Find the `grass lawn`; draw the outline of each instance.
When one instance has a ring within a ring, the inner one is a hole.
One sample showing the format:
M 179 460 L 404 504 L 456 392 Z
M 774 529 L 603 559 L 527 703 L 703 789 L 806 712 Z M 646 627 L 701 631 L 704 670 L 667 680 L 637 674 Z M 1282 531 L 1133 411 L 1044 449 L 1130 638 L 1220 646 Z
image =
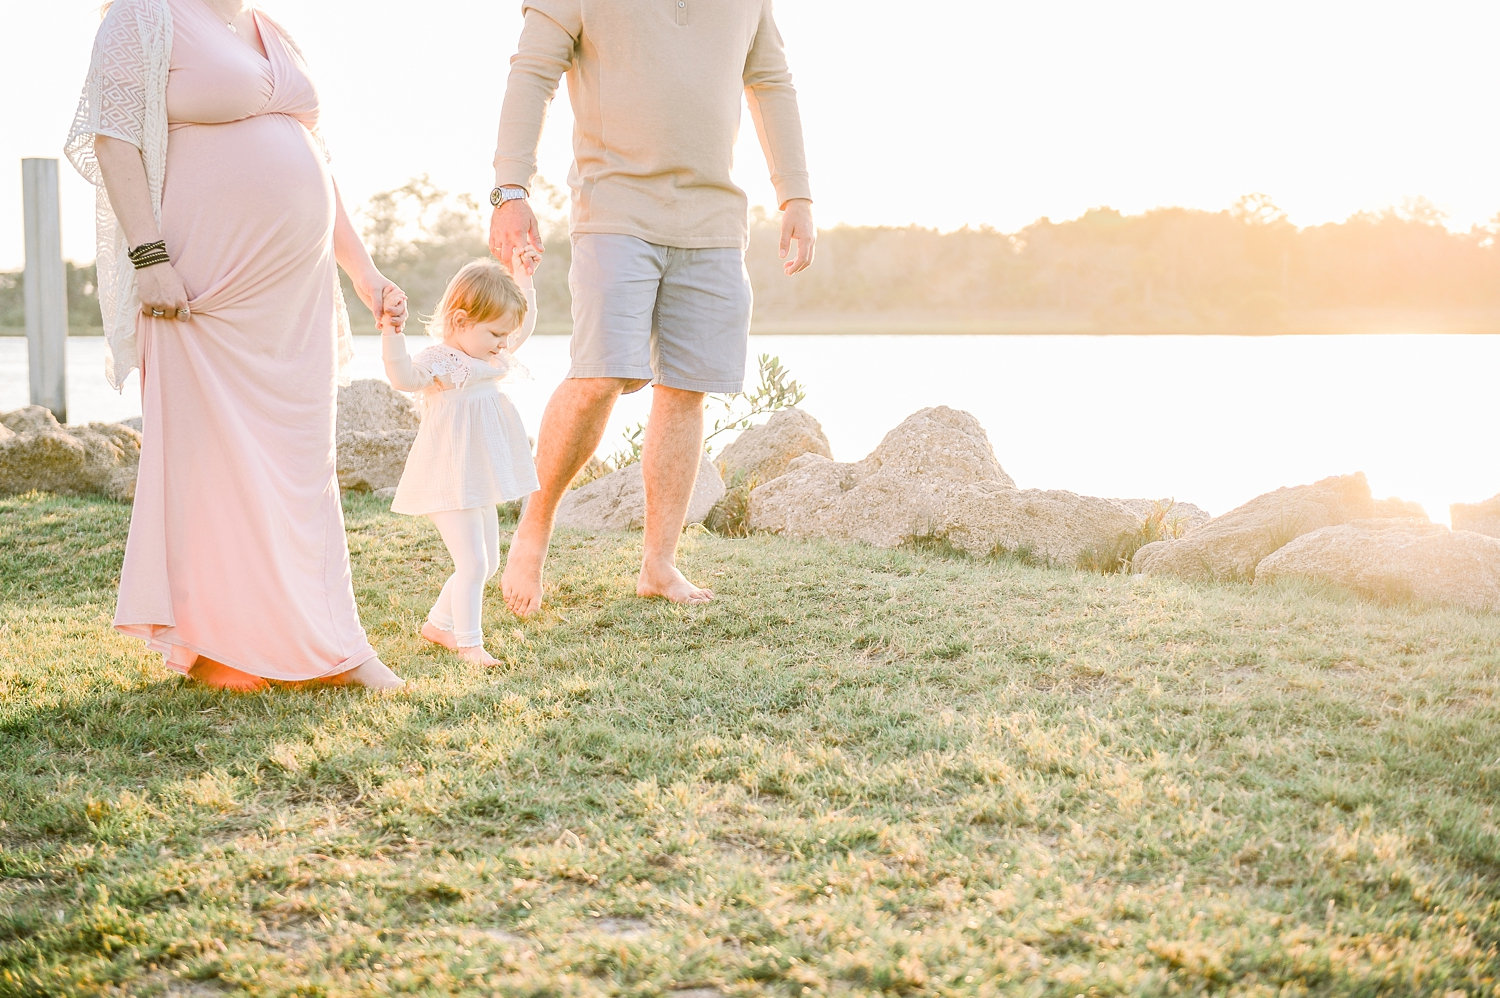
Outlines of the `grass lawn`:
M 550 609 L 524 624 L 508 619 L 496 594 L 487 604 L 488 643 L 504 667 L 479 673 L 415 636 L 447 568 L 435 530 L 365 497 L 346 502 L 357 594 L 373 643 L 413 684 L 389 697 L 342 690 L 235 695 L 194 688 L 109 626 L 129 507 L 35 496 L 0 500 L 0 995 L 12 995 L 763 995 L 1494 995 L 1500 975 L 1500 616 L 1376 604 L 1313 588 L 1214 586 L 1073 573 L 910 550 L 689 535 L 683 564 L 720 594 L 702 609 L 640 602 L 632 594 L 640 537 L 561 533 L 554 547 Z

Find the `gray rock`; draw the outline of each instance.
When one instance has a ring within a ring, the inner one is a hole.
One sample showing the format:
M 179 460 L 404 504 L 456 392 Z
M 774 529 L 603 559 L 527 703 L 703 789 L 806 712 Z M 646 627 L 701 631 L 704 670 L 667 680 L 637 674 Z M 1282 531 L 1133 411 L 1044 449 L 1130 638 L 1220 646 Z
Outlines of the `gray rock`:
M 1500 540 L 1470 531 L 1455 530 L 1420 519 L 1385 518 L 1359 521 L 1324 527 L 1301 535 L 1262 560 L 1254 570 L 1257 585 L 1283 578 L 1302 578 L 1333 583 L 1374 597 L 1449 604 L 1482 611 L 1500 612 Z
M 20 494 L 34 489 L 61 495 L 100 495 L 123 501 L 133 501 L 142 438 L 134 429 L 118 424 L 95 423 L 79 426 L 60 426 L 49 410 L 32 406 L 0 415 L 0 494 Z
M 1140 529 L 1142 518 L 1111 500 L 1085 496 L 1062 490 L 1022 490 L 982 483 L 956 492 L 949 500 L 946 519 L 939 535 L 957 548 L 982 556 L 998 551 L 1024 552 L 1042 561 L 1073 567 L 1087 552 L 1106 552 Z
M 139 433 L 143 431 L 143 416 L 135 416 L 124 420 L 120 421 L 120 425 L 128 427 Z
M 1293 539 L 1320 528 L 1374 516 L 1376 507 L 1363 473 L 1326 478 L 1314 484 L 1280 489 L 1257 497 L 1243 505 L 1192 530 L 1179 539 L 1149 544 L 1137 551 L 1132 563 L 1133 571 L 1207 581 L 1252 579 L 1261 560 Z
M 1500 494 L 1480 503 L 1471 504 L 1455 503 L 1450 506 L 1450 515 L 1453 529 L 1473 532 L 1500 538 Z
M 943 536 L 951 525 L 951 506 L 962 491 L 981 485 L 1013 490 L 1015 484 L 999 465 L 983 428 L 973 416 L 944 406 L 918 411 L 891 431 L 868 457 L 858 463 L 838 463 L 815 453 L 795 458 L 784 473 L 750 492 L 749 520 L 751 529 L 798 537 L 827 537 L 857 540 L 883 547 L 892 547 L 914 539 Z
M 62 427 L 50 410 L 42 406 L 30 405 L 0 415 L 0 425 L 18 434 L 31 433 L 47 433 L 61 431 Z
M 829 443 L 818 421 L 804 410 L 789 408 L 774 413 L 766 423 L 746 429 L 727 446 L 715 462 L 724 481 L 730 485 L 747 481 L 762 484 L 781 475 L 795 458 L 810 453 L 831 458 Z
M 336 419 L 337 470 L 340 487 L 344 490 L 376 491 L 397 486 L 419 424 L 419 417 L 411 400 L 380 379 L 361 379 L 339 389 Z
M 645 520 L 645 492 L 640 461 L 565 493 L 557 511 L 557 525 L 592 530 L 633 530 L 642 528 Z M 705 453 L 701 459 L 685 523 L 701 523 L 724 494 L 725 487 L 716 466 Z

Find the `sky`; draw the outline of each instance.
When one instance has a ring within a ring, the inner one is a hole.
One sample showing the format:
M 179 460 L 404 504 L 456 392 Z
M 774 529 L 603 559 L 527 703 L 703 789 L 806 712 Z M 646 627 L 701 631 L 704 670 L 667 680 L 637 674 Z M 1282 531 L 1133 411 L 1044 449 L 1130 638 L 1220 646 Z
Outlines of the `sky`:
M 818 224 L 982 226 L 1014 231 L 1041 217 L 1063 220 L 1100 205 L 1134 213 L 1169 204 L 1220 211 L 1250 191 L 1268 193 L 1297 225 L 1316 225 L 1426 196 L 1462 230 L 1500 215 L 1500 134 L 1495 127 L 1493 41 L 1500 33 L 1498 0 L 1258 0 L 952 0 L 940 5 L 881 0 L 780 0 L 776 9 L 800 97 Z M 355 213 L 368 197 L 423 173 L 447 191 L 488 195 L 496 120 L 521 19 L 519 0 L 484 4 L 454 0 L 263 0 L 305 49 L 323 99 L 324 128 L 345 202 Z M 0 133 L 0 271 L 24 265 L 20 158 L 60 157 L 98 23 L 97 0 L 5 0 L 0 19 L 8 54 L 0 63 L 0 92 L 9 95 Z M 65 257 L 92 260 L 92 189 L 63 161 L 60 168 Z M 543 136 L 539 172 L 561 186 L 567 173 L 571 119 L 563 86 Z M 757 205 L 774 199 L 747 115 L 736 157 L 736 179 Z

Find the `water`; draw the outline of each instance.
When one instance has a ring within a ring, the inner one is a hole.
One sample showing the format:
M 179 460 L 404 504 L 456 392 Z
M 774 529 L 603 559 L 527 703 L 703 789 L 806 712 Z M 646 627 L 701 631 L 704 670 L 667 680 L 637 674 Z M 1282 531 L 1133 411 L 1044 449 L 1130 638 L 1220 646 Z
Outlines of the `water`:
M 750 351 L 775 354 L 808 391 L 804 407 L 822 422 L 837 460 L 860 460 L 904 417 L 924 406 L 945 405 L 970 411 L 984 424 L 1004 469 L 1024 488 L 1059 488 L 1097 496 L 1178 498 L 1219 514 L 1263 492 L 1339 473 L 1365 471 L 1377 496 L 1398 496 L 1421 503 L 1435 520 L 1446 522 L 1451 501 L 1475 502 L 1500 492 L 1494 378 L 1500 367 L 1500 336 L 1425 335 L 1260 337 L 908 336 L 755 336 Z M 138 385 L 134 375 L 120 395 L 103 382 L 103 339 L 72 338 L 67 347 L 70 422 L 113 421 L 139 414 Z M 548 396 L 567 368 L 567 338 L 537 336 L 522 349 L 522 358 L 536 377 L 508 389 L 532 433 Z M 0 338 L 0 412 L 28 403 L 25 338 Z M 606 454 L 618 447 L 621 430 L 645 417 L 650 390 L 622 399 L 600 450 Z M 383 377 L 378 337 L 357 337 L 353 377 Z

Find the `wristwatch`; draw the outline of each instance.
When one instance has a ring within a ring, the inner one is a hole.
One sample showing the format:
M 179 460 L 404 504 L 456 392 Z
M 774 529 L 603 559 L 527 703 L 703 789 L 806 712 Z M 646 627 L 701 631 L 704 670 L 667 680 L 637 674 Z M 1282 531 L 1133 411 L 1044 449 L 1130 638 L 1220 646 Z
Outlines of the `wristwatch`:
M 528 193 L 524 188 L 512 186 L 495 187 L 490 194 L 490 202 L 493 206 L 498 207 L 509 201 L 520 199 L 524 200 L 528 198 Z

